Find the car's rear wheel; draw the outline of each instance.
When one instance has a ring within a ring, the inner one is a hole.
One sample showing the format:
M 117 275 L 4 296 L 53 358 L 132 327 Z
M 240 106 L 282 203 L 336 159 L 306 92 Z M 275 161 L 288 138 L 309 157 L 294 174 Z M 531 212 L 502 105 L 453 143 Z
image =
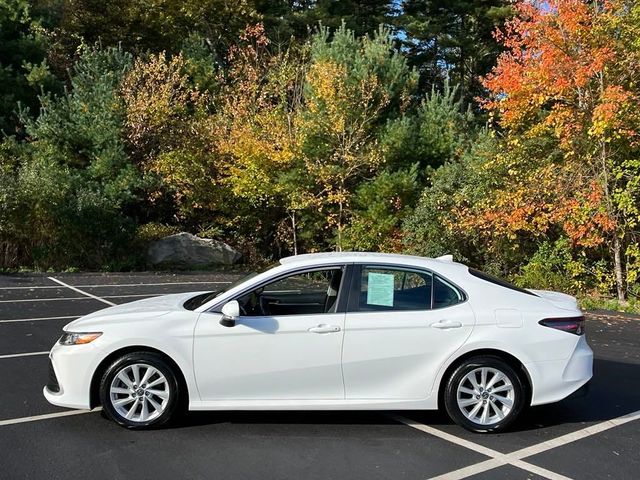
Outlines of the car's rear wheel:
M 151 352 L 135 352 L 123 355 L 109 366 L 103 375 L 100 386 L 100 394 L 103 410 L 107 416 L 119 424 L 128 428 L 139 429 L 162 425 L 171 419 L 177 407 L 180 393 L 177 379 L 172 367 L 164 360 L 162 356 Z
M 457 423 L 467 429 L 476 432 L 496 432 L 506 429 L 518 416 L 524 407 L 526 399 L 524 386 L 520 377 L 508 363 L 498 357 L 488 356 L 478 356 L 464 361 L 457 367 L 448 380 L 444 395 L 444 403 L 449 416 Z

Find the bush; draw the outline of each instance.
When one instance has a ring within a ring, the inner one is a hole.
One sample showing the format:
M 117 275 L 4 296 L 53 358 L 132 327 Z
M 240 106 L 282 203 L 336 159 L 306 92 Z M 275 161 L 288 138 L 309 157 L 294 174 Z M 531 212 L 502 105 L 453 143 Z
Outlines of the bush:
M 526 288 L 560 291 L 574 295 L 584 291 L 589 284 L 584 261 L 574 260 L 570 241 L 564 237 L 554 242 L 544 241 L 527 264 L 522 267 L 518 275 L 514 278 L 514 282 L 519 286 Z

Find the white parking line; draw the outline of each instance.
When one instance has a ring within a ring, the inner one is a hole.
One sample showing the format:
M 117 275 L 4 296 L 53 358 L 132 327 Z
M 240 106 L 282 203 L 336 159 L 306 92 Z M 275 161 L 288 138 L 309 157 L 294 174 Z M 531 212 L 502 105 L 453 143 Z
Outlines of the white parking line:
M 48 355 L 50 351 L 43 351 L 39 352 L 32 352 L 22 353 L 12 354 L 0 355 L 0 359 L 15 358 L 20 357 L 33 356 L 44 355 Z
M 524 461 L 522 459 L 544 452 L 587 437 L 634 420 L 640 419 L 640 410 L 613 419 L 605 421 L 559 437 L 510 453 L 505 454 L 462 438 L 398 415 L 392 415 L 391 418 L 403 424 L 490 457 L 492 458 L 433 478 L 432 480 L 458 480 L 493 469 L 502 465 L 509 464 L 549 479 L 556 480 L 566 480 L 567 477 Z
M 543 442 L 514 452 L 509 455 L 517 459 L 520 459 L 538 454 L 551 449 L 582 439 L 623 424 L 640 419 L 640 410 L 584 428 L 575 432 L 572 432 L 548 441 Z
M 36 302 L 55 301 L 78 300 L 90 300 L 97 297 L 92 296 L 92 298 L 82 297 L 60 297 L 48 298 L 28 299 L 0 300 L 0 303 L 13 303 Z M 98 298 L 103 300 L 110 298 L 129 298 L 150 297 L 163 295 L 169 293 L 149 293 L 147 294 L 140 294 L 118 295 L 106 295 Z
M 476 443 L 458 437 L 430 426 L 425 425 L 400 416 L 395 415 L 391 417 L 406 425 L 468 449 L 492 458 L 488 460 L 475 464 L 432 478 L 432 480 L 458 480 L 490 470 L 504 465 L 511 464 L 523 469 L 544 477 L 555 480 L 568 480 L 568 478 L 545 469 L 528 463 L 521 460 L 512 460 L 509 455 L 497 451 Z
M 96 409 L 90 410 L 73 410 L 41 415 L 17 418 L 14 419 L 0 420 L 0 426 L 4 426 L 37 421 L 55 418 L 77 415 L 101 411 L 101 407 L 97 407 Z
M 60 316 L 56 317 L 35 317 L 31 318 L 11 319 L 6 319 L 0 320 L 0 323 L 10 323 L 29 322 L 38 321 L 70 319 L 75 319 L 80 317 L 78 316 Z
M 167 285 L 187 285 L 210 284 L 230 284 L 230 281 L 193 281 L 189 282 L 171 282 L 149 283 L 123 284 L 92 284 L 78 285 L 75 287 L 84 288 L 93 288 L 126 287 L 162 286 Z M 61 287 L 57 286 L 48 285 L 44 286 L 22 286 L 0 287 L 0 291 L 5 290 L 24 290 L 47 289 L 60 289 Z
M 86 296 L 94 299 L 109 305 L 112 306 L 116 305 L 115 303 L 104 299 L 82 290 L 78 288 L 65 283 L 53 277 L 48 277 L 50 280 L 79 293 Z

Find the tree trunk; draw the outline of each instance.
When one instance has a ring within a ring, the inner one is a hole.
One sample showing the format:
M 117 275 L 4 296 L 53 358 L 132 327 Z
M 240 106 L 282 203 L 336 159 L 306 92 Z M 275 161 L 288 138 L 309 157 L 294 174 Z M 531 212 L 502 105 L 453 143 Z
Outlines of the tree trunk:
M 290 215 L 292 225 L 293 239 L 293 251 L 294 255 L 298 255 L 297 246 L 297 235 L 296 228 L 297 230 L 296 219 L 296 215 L 294 210 Z
M 614 265 L 614 270 L 616 282 L 616 286 L 618 299 L 621 304 L 626 304 L 626 294 L 624 286 L 623 274 L 623 270 L 621 258 L 621 243 L 619 237 L 615 235 L 613 241 L 612 249 Z
M 337 251 L 340 252 L 342 251 L 342 220 L 343 208 L 343 204 L 342 199 L 339 203 L 339 212 L 337 230 L 338 230 L 337 235 L 338 233 L 337 246 Z

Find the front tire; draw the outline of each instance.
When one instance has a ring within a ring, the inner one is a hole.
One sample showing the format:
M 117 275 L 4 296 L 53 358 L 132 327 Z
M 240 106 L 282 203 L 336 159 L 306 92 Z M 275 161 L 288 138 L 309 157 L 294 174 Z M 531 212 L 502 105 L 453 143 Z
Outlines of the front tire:
M 525 389 L 520 377 L 511 366 L 499 357 L 489 356 L 479 356 L 468 359 L 458 366 L 448 380 L 444 395 L 444 401 L 447 412 L 454 421 L 466 429 L 476 432 L 498 432 L 504 430 L 516 420 L 523 408 L 526 400 Z
M 111 419 L 120 425 L 132 429 L 142 429 L 162 425 L 171 419 L 179 403 L 180 388 L 174 370 L 164 359 L 161 355 L 150 352 L 136 352 L 123 355 L 109 366 L 102 377 L 100 385 L 100 397 L 104 412 Z

